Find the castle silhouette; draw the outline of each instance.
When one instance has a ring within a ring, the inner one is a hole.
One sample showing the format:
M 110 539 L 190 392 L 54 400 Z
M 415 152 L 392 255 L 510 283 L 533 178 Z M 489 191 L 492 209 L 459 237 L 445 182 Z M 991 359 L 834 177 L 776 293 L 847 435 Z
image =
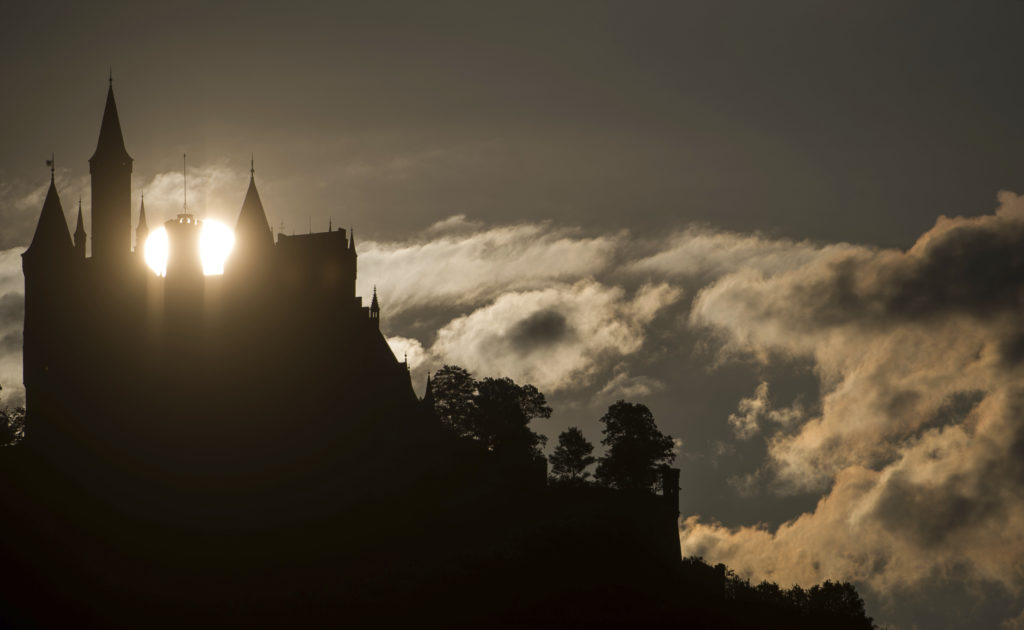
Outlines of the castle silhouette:
M 605 588 L 643 600 L 662 574 L 678 564 L 678 471 L 661 496 L 546 487 L 543 459 L 503 459 L 446 430 L 414 393 L 407 364 L 396 359 L 380 331 L 381 308 L 375 291 L 368 307 L 356 293 L 357 254 L 354 236 L 344 230 L 274 237 L 260 198 L 253 169 L 234 230 L 235 246 L 222 275 L 203 275 L 198 253 L 201 220 L 186 210 L 164 224 L 170 249 L 165 276 L 147 268 L 142 252 L 149 228 L 142 201 L 132 239 L 131 177 L 133 162 L 125 146 L 111 80 L 95 152 L 91 158 L 91 257 L 81 207 L 71 236 L 53 176 L 34 235 L 22 258 L 25 278 L 24 377 L 27 408 L 25 439 L 2 461 L 3 503 L 17 515 L 0 534 L 20 546 L 3 548 L 4 557 L 25 575 L 9 587 L 40 611 L 58 600 L 82 618 L 112 624 L 174 625 L 198 616 L 212 623 L 367 620 L 400 601 L 409 619 L 431 614 L 452 624 L 485 622 L 500 613 L 510 625 L 539 623 L 537 615 L 566 606 L 551 597 L 572 579 L 578 604 Z M 567 567 L 558 579 L 537 569 L 554 558 Z M 461 594 L 458 615 L 450 609 L 449 590 Z M 622 572 L 633 574 L 633 584 L 612 584 Z

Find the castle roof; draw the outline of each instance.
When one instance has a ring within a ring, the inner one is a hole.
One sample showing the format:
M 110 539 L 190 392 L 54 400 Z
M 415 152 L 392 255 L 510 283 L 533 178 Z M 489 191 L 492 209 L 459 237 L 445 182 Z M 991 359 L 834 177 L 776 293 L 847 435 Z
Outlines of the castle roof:
M 139 219 L 137 227 L 137 232 L 148 233 L 148 225 L 145 212 L 144 199 L 144 195 L 140 202 L 140 210 Z
M 81 205 L 81 200 L 79 198 L 77 219 L 75 233 L 74 232 L 76 245 L 79 238 L 85 238 L 86 234 L 84 226 L 83 213 Z
M 46 253 L 69 252 L 73 250 L 73 246 L 59 196 L 55 186 L 54 180 L 51 173 L 51 181 L 31 244 L 25 253 L 26 255 L 38 252 Z
M 108 92 L 96 149 L 89 161 L 111 158 L 132 160 L 125 147 L 114 95 L 111 82 Z
M 235 227 L 236 242 L 242 242 L 254 248 L 273 247 L 273 235 L 254 180 L 254 173 L 252 171 L 248 189 Z

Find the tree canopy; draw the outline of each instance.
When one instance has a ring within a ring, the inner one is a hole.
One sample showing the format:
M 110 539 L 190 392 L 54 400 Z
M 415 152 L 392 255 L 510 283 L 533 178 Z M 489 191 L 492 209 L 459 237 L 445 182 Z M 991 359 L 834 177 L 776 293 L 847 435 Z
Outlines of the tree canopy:
M 549 459 L 551 466 L 551 477 L 556 481 L 568 483 L 579 483 L 585 481 L 591 474 L 585 470 L 597 460 L 592 455 L 594 447 L 584 436 L 581 430 L 576 427 L 571 427 L 559 435 L 557 446 Z
M 658 471 L 674 460 L 672 437 L 662 433 L 656 426 L 653 415 L 646 405 L 619 400 L 608 408 L 607 413 L 599 420 L 604 424 L 602 444 L 609 449 L 599 461 L 596 476 L 602 485 L 625 490 L 650 490 L 658 480 Z
M 433 411 L 441 422 L 461 437 L 471 437 L 476 434 L 475 423 L 478 411 L 476 399 L 476 383 L 468 371 L 459 366 L 445 365 L 434 374 L 430 385 L 433 397 Z
M 539 456 L 547 438 L 530 430 L 528 425 L 533 418 L 549 418 L 552 412 L 543 394 L 532 385 L 519 385 L 509 378 L 486 378 L 476 381 L 467 370 L 458 366 L 444 365 L 434 376 L 431 382 L 434 412 L 442 422 L 460 436 L 480 441 L 491 451 L 505 454 Z

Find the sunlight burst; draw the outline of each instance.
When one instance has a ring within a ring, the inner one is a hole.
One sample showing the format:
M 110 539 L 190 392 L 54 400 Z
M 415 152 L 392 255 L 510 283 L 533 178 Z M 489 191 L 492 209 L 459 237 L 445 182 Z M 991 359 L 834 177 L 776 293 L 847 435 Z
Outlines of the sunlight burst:
M 204 275 L 219 275 L 224 273 L 224 266 L 234 244 L 235 237 L 232 231 L 222 223 L 211 220 L 205 220 L 202 224 L 200 235 L 200 245 L 199 249 Z
M 233 232 L 225 225 L 215 220 L 204 220 L 199 235 L 199 253 L 204 275 L 223 275 L 226 261 L 233 247 L 235 238 Z M 159 276 L 166 277 L 169 252 L 169 240 L 166 228 L 162 226 L 152 231 L 146 240 L 144 248 L 144 258 L 147 265 Z
M 162 277 L 166 276 L 166 270 L 169 248 L 168 236 L 165 228 L 161 226 L 151 232 L 145 242 L 144 249 L 144 258 L 146 263 L 158 276 Z

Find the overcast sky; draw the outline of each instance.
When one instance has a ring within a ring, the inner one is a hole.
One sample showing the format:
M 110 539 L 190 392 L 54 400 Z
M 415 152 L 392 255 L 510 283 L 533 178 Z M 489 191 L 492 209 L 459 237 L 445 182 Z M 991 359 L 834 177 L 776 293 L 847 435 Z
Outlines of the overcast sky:
M 1019 80 L 1024 2 L 748 2 L 688 3 L 286 3 L 169 3 L 153 9 L 138 3 L 23 3 L 5 8 L 0 43 L 0 381 L 13 401 L 19 396 L 22 295 L 19 253 L 31 237 L 49 177 L 44 160 L 56 154 L 58 187 L 70 223 L 81 195 L 89 229 L 88 158 L 95 147 L 111 66 L 122 126 L 133 165 L 133 207 L 144 190 L 150 225 L 179 211 L 181 153 L 189 153 L 189 208 L 233 223 L 245 192 L 251 154 L 264 205 L 276 229 L 299 232 L 354 225 L 360 258 L 359 290 L 380 289 L 384 331 L 414 367 L 416 384 L 444 362 L 460 363 L 479 376 L 510 376 L 546 391 L 556 414 L 537 428 L 552 438 L 572 424 L 598 442 L 602 410 L 620 397 L 650 405 L 661 427 L 679 440 L 683 551 L 728 564 L 750 578 L 809 585 L 827 579 L 854 580 L 876 619 L 894 628 L 1024 628 L 1024 332 L 1024 152 L 1024 82 Z

